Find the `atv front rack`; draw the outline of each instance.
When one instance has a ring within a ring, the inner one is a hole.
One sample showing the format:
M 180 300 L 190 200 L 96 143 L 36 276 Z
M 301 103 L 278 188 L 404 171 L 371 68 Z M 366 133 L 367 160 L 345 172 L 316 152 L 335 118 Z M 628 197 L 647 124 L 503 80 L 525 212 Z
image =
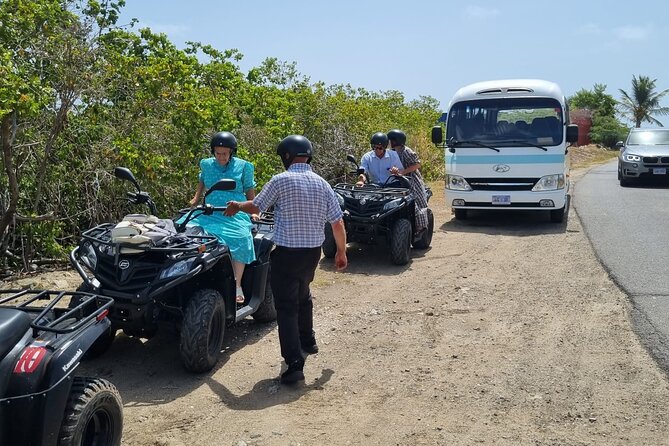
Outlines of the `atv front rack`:
M 95 320 L 100 320 L 107 316 L 108 309 L 113 303 L 113 298 L 87 293 L 44 290 L 0 290 L 0 308 L 14 309 L 30 313 L 32 320 L 31 327 L 34 331 L 33 337 L 37 336 L 40 331 L 47 331 L 62 334 L 75 331 Z M 69 303 L 70 307 L 63 307 L 62 298 L 70 297 Z M 47 301 L 47 305 L 32 305 L 39 301 Z
M 211 235 L 180 233 L 176 233 L 165 237 L 165 241 L 159 244 L 146 244 L 116 243 L 111 241 L 111 230 L 117 225 L 113 223 L 104 223 L 87 230 L 82 233 L 82 238 L 95 243 L 122 248 L 126 248 L 143 251 L 162 252 L 191 252 L 196 253 L 208 251 L 216 247 L 219 243 L 217 237 Z

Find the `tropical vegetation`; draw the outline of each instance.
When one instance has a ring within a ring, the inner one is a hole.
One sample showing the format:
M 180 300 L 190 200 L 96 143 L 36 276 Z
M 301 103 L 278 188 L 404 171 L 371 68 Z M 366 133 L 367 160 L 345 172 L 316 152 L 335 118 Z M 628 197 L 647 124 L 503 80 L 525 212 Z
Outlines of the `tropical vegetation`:
M 375 92 L 347 85 L 326 85 L 299 74 L 296 65 L 271 58 L 244 74 L 238 66 L 243 55 L 235 50 L 222 50 L 196 41 L 179 50 L 164 34 L 117 24 L 124 0 L 1 0 L 0 5 L 0 141 L 2 148 L 0 187 L 0 269 L 30 269 L 40 262 L 62 262 L 83 230 L 101 221 L 111 221 L 130 211 L 120 199 L 128 186 L 113 178 L 114 166 L 128 166 L 155 200 L 165 217 L 186 205 L 196 187 L 199 159 L 208 156 L 208 140 L 213 131 L 232 130 L 239 140 L 239 155 L 255 164 L 258 188 L 282 168 L 274 149 L 279 140 L 289 134 L 305 134 L 315 146 L 314 168 L 326 179 L 336 181 L 351 170 L 344 158 L 349 152 L 359 158 L 368 148 L 372 133 L 401 127 L 408 135 L 408 144 L 417 149 L 423 160 L 423 174 L 428 178 L 440 177 L 443 167 L 440 151 L 429 142 L 429 129 L 440 115 L 438 101 L 428 96 L 408 101 L 400 91 Z

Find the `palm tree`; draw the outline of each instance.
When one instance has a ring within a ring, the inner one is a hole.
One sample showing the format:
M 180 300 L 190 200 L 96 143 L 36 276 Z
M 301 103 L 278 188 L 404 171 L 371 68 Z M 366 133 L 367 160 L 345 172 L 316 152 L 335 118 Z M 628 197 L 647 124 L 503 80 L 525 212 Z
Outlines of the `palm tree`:
M 669 88 L 659 93 L 655 92 L 655 85 L 656 79 L 651 80 L 649 77 L 639 75 L 638 78 L 633 75 L 632 84 L 632 93 L 630 94 L 621 89 L 619 90 L 622 96 L 622 100 L 618 102 L 622 114 L 635 123 L 635 127 L 640 127 L 643 121 L 663 127 L 662 123 L 652 116 L 655 115 L 669 115 L 669 107 L 664 107 L 660 106 L 660 100 L 669 92 Z

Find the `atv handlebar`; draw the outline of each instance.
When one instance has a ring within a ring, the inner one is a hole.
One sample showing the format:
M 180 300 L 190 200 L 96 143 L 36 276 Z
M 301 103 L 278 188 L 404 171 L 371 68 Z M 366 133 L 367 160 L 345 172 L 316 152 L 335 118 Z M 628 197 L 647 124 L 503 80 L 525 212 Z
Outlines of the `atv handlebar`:
M 176 228 L 177 232 L 181 232 L 185 231 L 187 223 L 198 217 L 202 215 L 211 215 L 215 212 L 224 212 L 227 208 L 227 206 L 215 206 L 208 204 L 200 205 L 191 208 L 184 208 L 179 210 L 179 216 L 185 216 L 182 222 L 176 224 Z M 196 214 L 196 211 L 201 211 L 201 212 Z
M 157 209 L 153 201 L 147 192 L 139 191 L 141 192 L 126 192 L 127 200 L 129 202 L 136 205 L 146 204 L 149 208 L 152 215 L 157 215 Z

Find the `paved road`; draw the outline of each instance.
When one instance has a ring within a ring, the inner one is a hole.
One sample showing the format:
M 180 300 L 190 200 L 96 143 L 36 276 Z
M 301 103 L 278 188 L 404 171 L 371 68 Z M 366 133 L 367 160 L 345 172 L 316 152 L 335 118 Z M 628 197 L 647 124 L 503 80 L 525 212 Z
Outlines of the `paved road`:
M 617 167 L 616 160 L 593 169 L 576 183 L 573 203 L 598 257 L 615 281 L 630 297 L 633 308 L 633 320 L 634 326 L 642 341 L 663 369 L 669 373 L 669 182 L 639 185 L 626 188 L 619 186 L 617 179 Z

